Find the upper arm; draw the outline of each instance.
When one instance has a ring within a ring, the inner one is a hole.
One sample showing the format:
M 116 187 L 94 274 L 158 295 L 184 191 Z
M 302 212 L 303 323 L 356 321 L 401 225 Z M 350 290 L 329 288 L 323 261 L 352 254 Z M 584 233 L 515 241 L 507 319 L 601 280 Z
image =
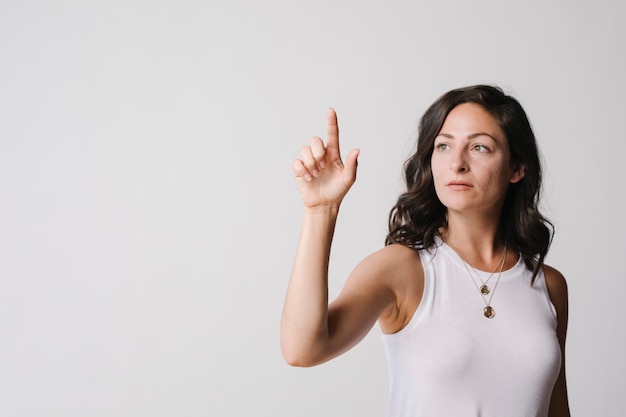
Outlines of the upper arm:
M 555 308 L 557 315 L 557 327 L 556 331 L 558 340 L 561 348 L 562 360 L 560 372 L 552 392 L 549 415 L 551 417 L 570 417 L 565 372 L 565 349 L 568 321 L 568 290 L 566 281 L 563 275 L 554 268 L 544 265 L 544 274 L 548 291 L 551 301 Z
M 330 303 L 328 313 L 328 330 L 329 344 L 324 358 L 320 358 L 320 362 L 328 360 L 339 355 L 354 346 L 366 336 L 379 318 L 396 312 L 405 299 L 407 277 L 414 276 L 416 270 L 420 268 L 419 257 L 416 251 L 400 245 L 390 245 L 372 254 L 359 263 L 351 273 L 340 293 L 334 301 Z

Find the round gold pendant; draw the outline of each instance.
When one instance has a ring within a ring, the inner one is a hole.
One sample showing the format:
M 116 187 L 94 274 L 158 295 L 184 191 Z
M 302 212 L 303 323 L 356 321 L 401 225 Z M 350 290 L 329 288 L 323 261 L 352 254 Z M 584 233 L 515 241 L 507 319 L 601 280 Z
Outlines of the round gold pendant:
M 488 295 L 490 292 L 490 290 L 488 286 L 483 284 L 480 288 L 480 291 L 482 295 Z
M 483 311 L 485 317 L 490 319 L 494 317 L 495 317 L 495 309 L 489 305 L 485 307 Z

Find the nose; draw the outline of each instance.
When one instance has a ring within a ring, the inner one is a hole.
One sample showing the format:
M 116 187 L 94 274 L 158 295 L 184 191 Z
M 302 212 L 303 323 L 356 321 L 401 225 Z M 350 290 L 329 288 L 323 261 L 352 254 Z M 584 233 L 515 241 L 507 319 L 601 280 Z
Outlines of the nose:
M 455 172 L 465 172 L 469 171 L 469 167 L 465 153 L 461 150 L 458 150 L 451 155 L 450 165 L 450 169 Z

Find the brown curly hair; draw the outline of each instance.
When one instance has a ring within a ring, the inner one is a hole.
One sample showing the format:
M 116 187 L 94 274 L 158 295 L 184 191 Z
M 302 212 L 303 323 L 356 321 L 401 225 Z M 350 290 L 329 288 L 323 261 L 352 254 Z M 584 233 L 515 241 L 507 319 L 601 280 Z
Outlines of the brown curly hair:
M 525 174 L 521 181 L 509 185 L 500 219 L 501 228 L 509 247 L 519 252 L 528 268 L 533 271 L 533 281 L 542 266 L 554 233 L 554 226 L 538 209 L 542 178 L 542 171 L 536 139 L 526 114 L 519 102 L 497 87 L 486 85 L 477 85 L 452 90 L 444 94 L 433 103 L 424 114 L 419 125 L 416 152 L 404 163 L 404 176 L 406 191 L 400 195 L 389 216 L 388 229 L 385 245 L 400 244 L 416 249 L 433 247 L 440 230 L 447 228 L 447 210 L 436 195 L 431 169 L 431 159 L 435 140 L 449 112 L 461 103 L 474 103 L 479 105 L 497 120 L 508 141 L 512 163 L 524 168 Z

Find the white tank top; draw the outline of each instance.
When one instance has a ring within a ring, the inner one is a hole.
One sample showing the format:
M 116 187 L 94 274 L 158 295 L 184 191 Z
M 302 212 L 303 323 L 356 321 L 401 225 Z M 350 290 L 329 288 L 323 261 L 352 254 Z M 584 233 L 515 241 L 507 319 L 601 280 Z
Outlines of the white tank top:
M 547 417 L 553 387 L 560 369 L 561 357 L 556 331 L 556 312 L 549 298 L 543 273 L 538 275 L 533 286 L 530 285 L 532 273 L 521 260 L 511 269 L 503 271 L 491 303 L 497 315 L 489 320 L 482 314 L 485 304 L 459 256 L 446 243 L 432 249 L 420 251 L 425 283 L 422 301 L 407 326 L 396 333 L 382 335 L 387 357 L 390 381 L 387 417 Z M 496 273 L 488 283 L 492 291 L 497 277 Z M 477 271 L 484 281 L 490 273 Z

